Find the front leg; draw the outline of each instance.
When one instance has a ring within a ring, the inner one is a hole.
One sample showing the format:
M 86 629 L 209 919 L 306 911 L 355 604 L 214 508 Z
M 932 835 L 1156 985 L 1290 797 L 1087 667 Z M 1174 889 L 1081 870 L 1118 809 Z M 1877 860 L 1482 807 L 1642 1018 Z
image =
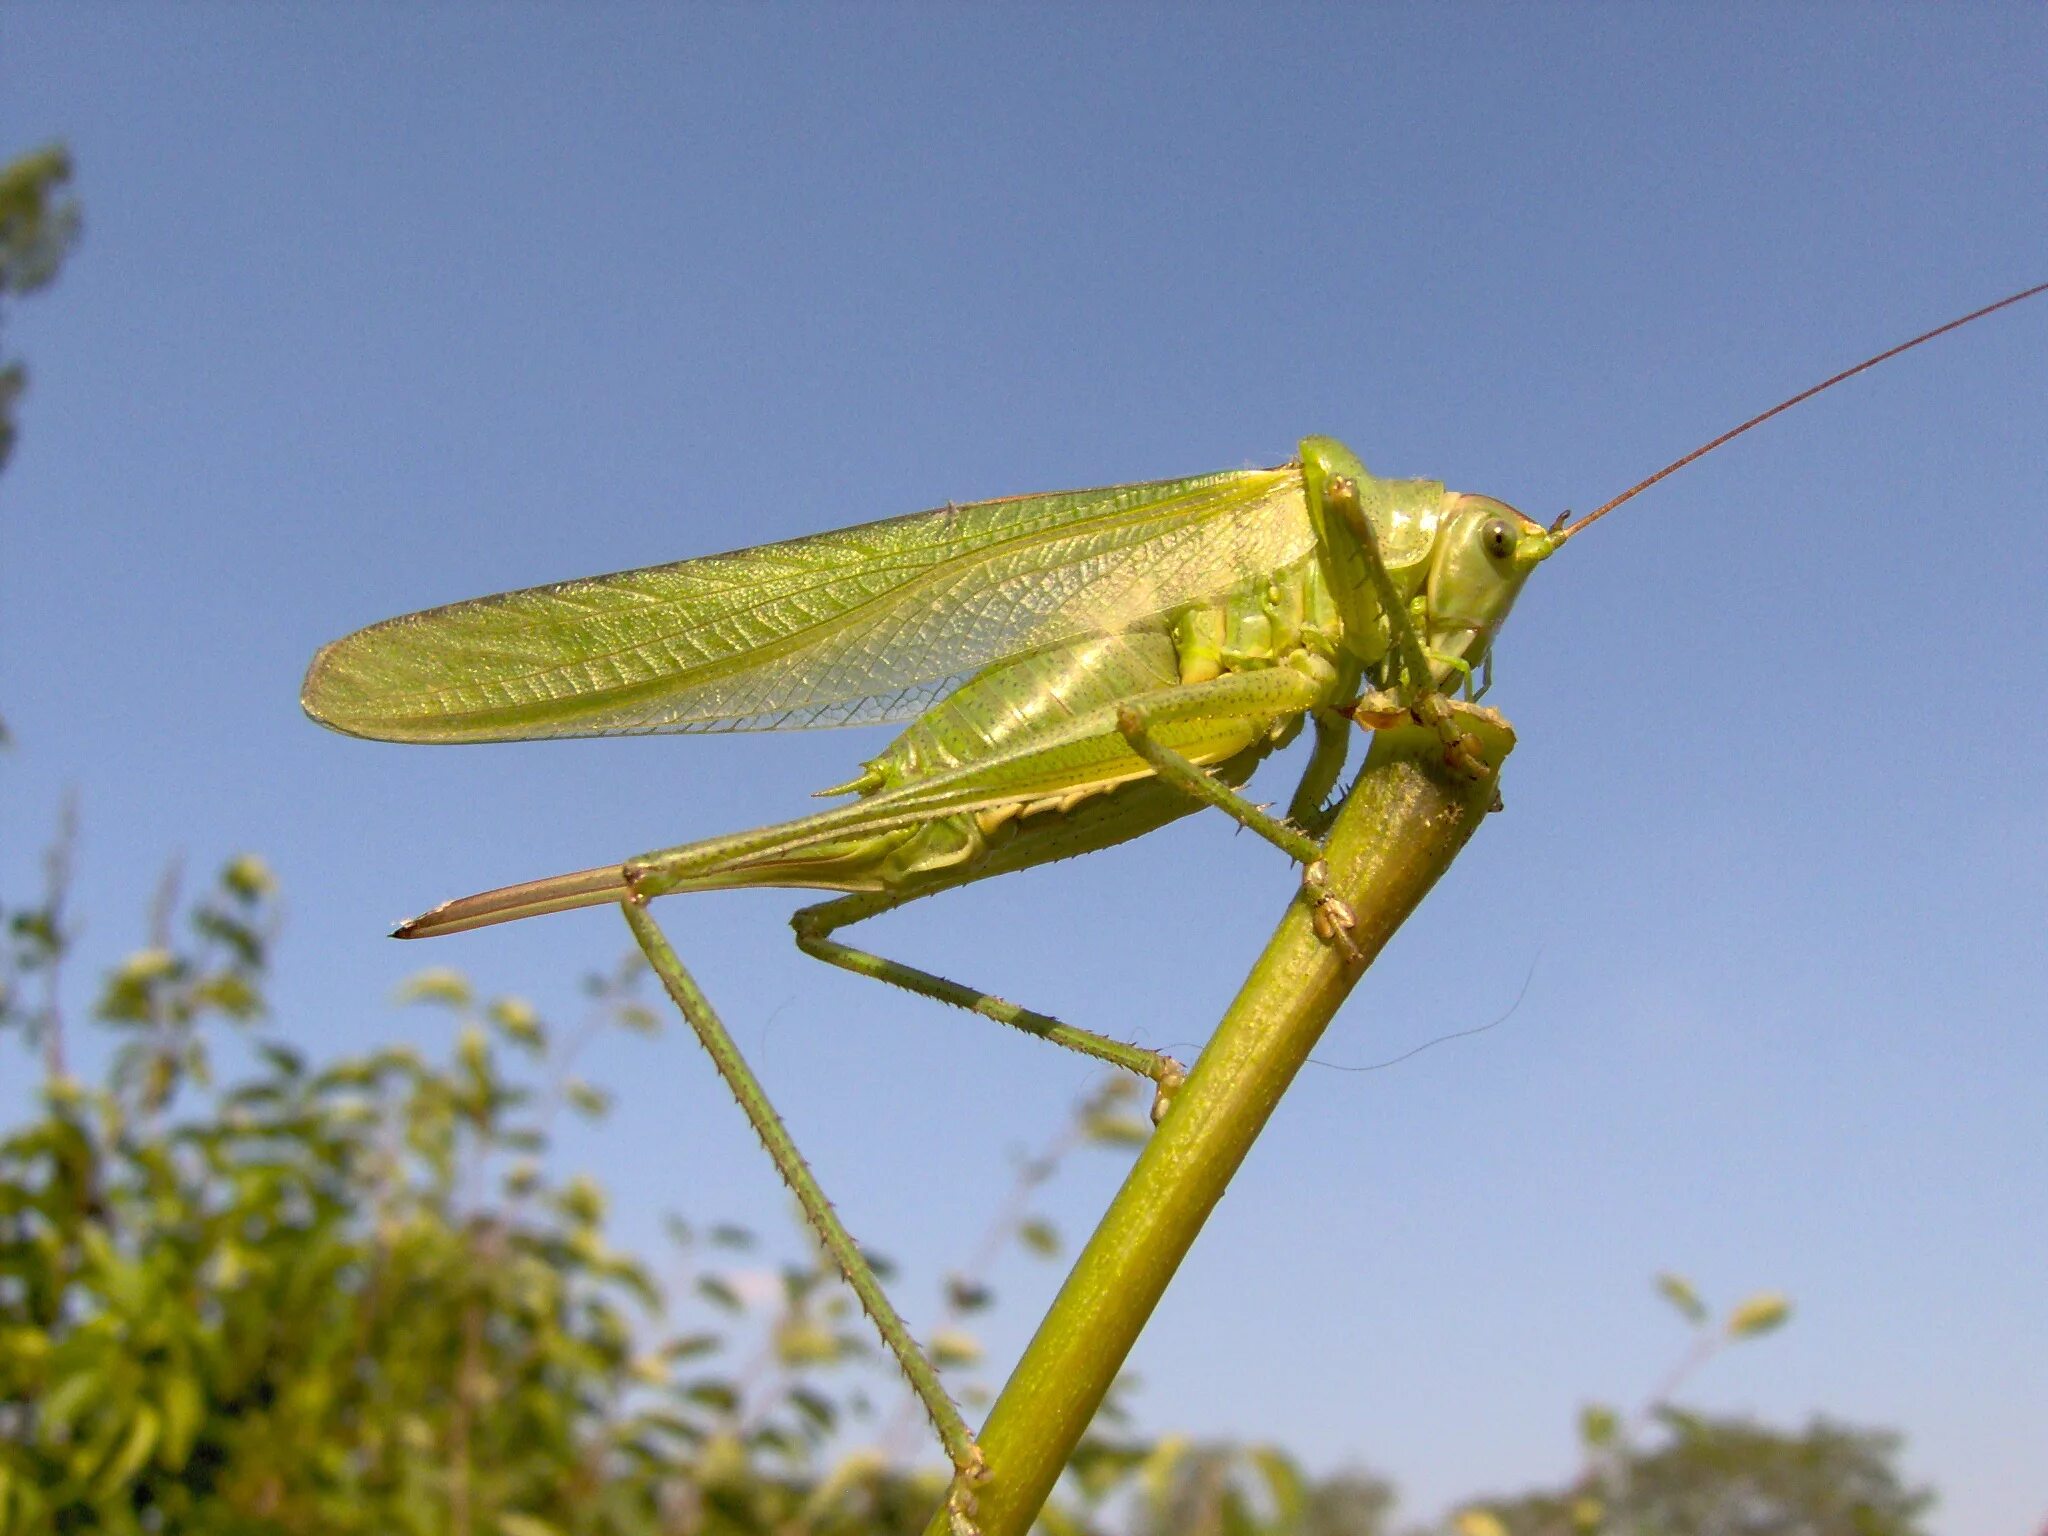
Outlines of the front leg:
M 1390 647 L 1399 676 L 1389 695 L 1369 695 L 1353 708 L 1353 718 L 1368 728 L 1380 728 L 1406 715 L 1433 729 L 1444 742 L 1446 762 L 1456 770 L 1481 779 L 1489 774 L 1476 738 L 1465 731 L 1435 681 L 1435 665 L 1448 665 L 1470 679 L 1470 667 L 1461 660 L 1429 651 L 1386 571 L 1373 525 L 1361 507 L 1355 481 L 1342 475 L 1330 478 L 1323 492 L 1325 503 L 1355 533 L 1365 551 L 1367 577 L 1388 628 Z

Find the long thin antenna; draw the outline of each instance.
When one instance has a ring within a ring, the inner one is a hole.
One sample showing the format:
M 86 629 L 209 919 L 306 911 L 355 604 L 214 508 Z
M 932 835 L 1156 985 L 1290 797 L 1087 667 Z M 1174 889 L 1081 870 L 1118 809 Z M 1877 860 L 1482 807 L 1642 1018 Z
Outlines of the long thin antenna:
M 2009 296 L 1888 349 L 1834 375 L 1734 427 L 1654 473 L 1564 529 L 1557 536 L 1559 542 L 1572 537 L 1636 495 L 1726 443 L 1779 414 L 1848 379 L 1917 346 L 2047 290 L 2046 282 Z

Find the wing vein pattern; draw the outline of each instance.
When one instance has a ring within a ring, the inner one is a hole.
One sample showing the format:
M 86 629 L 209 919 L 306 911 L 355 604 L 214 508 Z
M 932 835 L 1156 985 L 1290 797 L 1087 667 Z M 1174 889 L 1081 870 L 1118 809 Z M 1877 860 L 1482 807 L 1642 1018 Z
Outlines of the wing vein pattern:
M 392 619 L 339 640 L 316 657 L 304 692 L 308 709 L 337 728 L 380 739 L 454 741 L 855 724 L 910 718 L 990 662 L 1089 635 L 1116 633 L 1304 557 L 1314 545 L 1298 468 L 1292 466 L 958 505 L 720 555 L 502 594 Z

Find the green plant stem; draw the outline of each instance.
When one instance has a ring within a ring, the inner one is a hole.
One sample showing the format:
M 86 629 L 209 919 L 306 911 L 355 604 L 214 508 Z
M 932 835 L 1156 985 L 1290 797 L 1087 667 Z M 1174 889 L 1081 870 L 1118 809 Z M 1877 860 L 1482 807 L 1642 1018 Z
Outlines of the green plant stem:
M 1476 778 L 1446 769 L 1444 740 L 1434 729 L 1412 726 L 1378 732 L 1360 777 L 1332 828 L 1326 850 L 1330 890 L 1352 905 L 1360 963 L 1347 964 L 1313 933 L 1309 904 L 1295 901 L 1097 1228 L 995 1405 L 980 1438 L 988 1479 L 973 1490 L 974 1520 L 983 1536 L 1025 1536 L 1168 1283 L 1293 1077 L 1358 977 L 1447 867 L 1495 801 L 1498 768 L 1513 744 L 1512 732 L 1492 712 L 1459 707 L 1460 722 L 1476 736 L 1487 776 Z M 946 1536 L 950 1513 L 940 1510 L 926 1536 Z
M 907 1327 L 884 1294 L 878 1279 L 831 1205 L 721 1021 L 652 918 L 639 904 L 622 903 L 622 910 L 638 944 L 670 996 L 711 1057 L 818 1236 L 922 1400 L 956 1469 L 979 1465 L 971 1432 Z

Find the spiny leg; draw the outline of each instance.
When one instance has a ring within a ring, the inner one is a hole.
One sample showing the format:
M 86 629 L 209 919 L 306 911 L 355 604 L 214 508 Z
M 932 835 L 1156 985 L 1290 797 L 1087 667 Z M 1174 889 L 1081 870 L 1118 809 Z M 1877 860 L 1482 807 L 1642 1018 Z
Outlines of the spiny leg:
M 957 1473 L 947 1504 L 956 1533 L 972 1533 L 972 1487 L 986 1478 L 985 1460 L 966 1422 L 944 1388 L 939 1375 L 883 1292 L 879 1279 L 840 1220 L 726 1029 L 643 905 L 628 902 L 621 908 L 642 952 L 713 1061 L 818 1236 L 922 1402 Z
M 1161 779 L 1221 811 L 1286 852 L 1302 866 L 1301 889 L 1312 906 L 1315 930 L 1322 941 L 1333 944 L 1349 963 L 1362 958 L 1348 932 L 1356 923 L 1348 904 L 1329 890 L 1323 845 L 1296 826 L 1272 816 L 1183 755 L 1151 738 L 1152 710 L 1134 702 L 1118 708 L 1117 726 L 1135 750 L 1152 766 Z
M 883 894 L 856 894 L 802 908 L 791 919 L 798 946 L 807 954 L 838 967 L 980 1015 L 1146 1077 L 1156 1084 L 1151 1116 L 1155 1124 L 1163 1118 L 1174 1093 L 1186 1080 L 1186 1068 L 1172 1057 L 1088 1031 L 948 979 L 830 939 L 835 930 L 900 905 L 902 898 Z
M 1337 802 L 1332 799 L 1340 780 L 1350 746 L 1352 722 L 1338 711 L 1318 710 L 1311 715 L 1315 739 L 1312 754 L 1291 799 L 1287 819 L 1313 837 L 1323 838 L 1334 819 Z

